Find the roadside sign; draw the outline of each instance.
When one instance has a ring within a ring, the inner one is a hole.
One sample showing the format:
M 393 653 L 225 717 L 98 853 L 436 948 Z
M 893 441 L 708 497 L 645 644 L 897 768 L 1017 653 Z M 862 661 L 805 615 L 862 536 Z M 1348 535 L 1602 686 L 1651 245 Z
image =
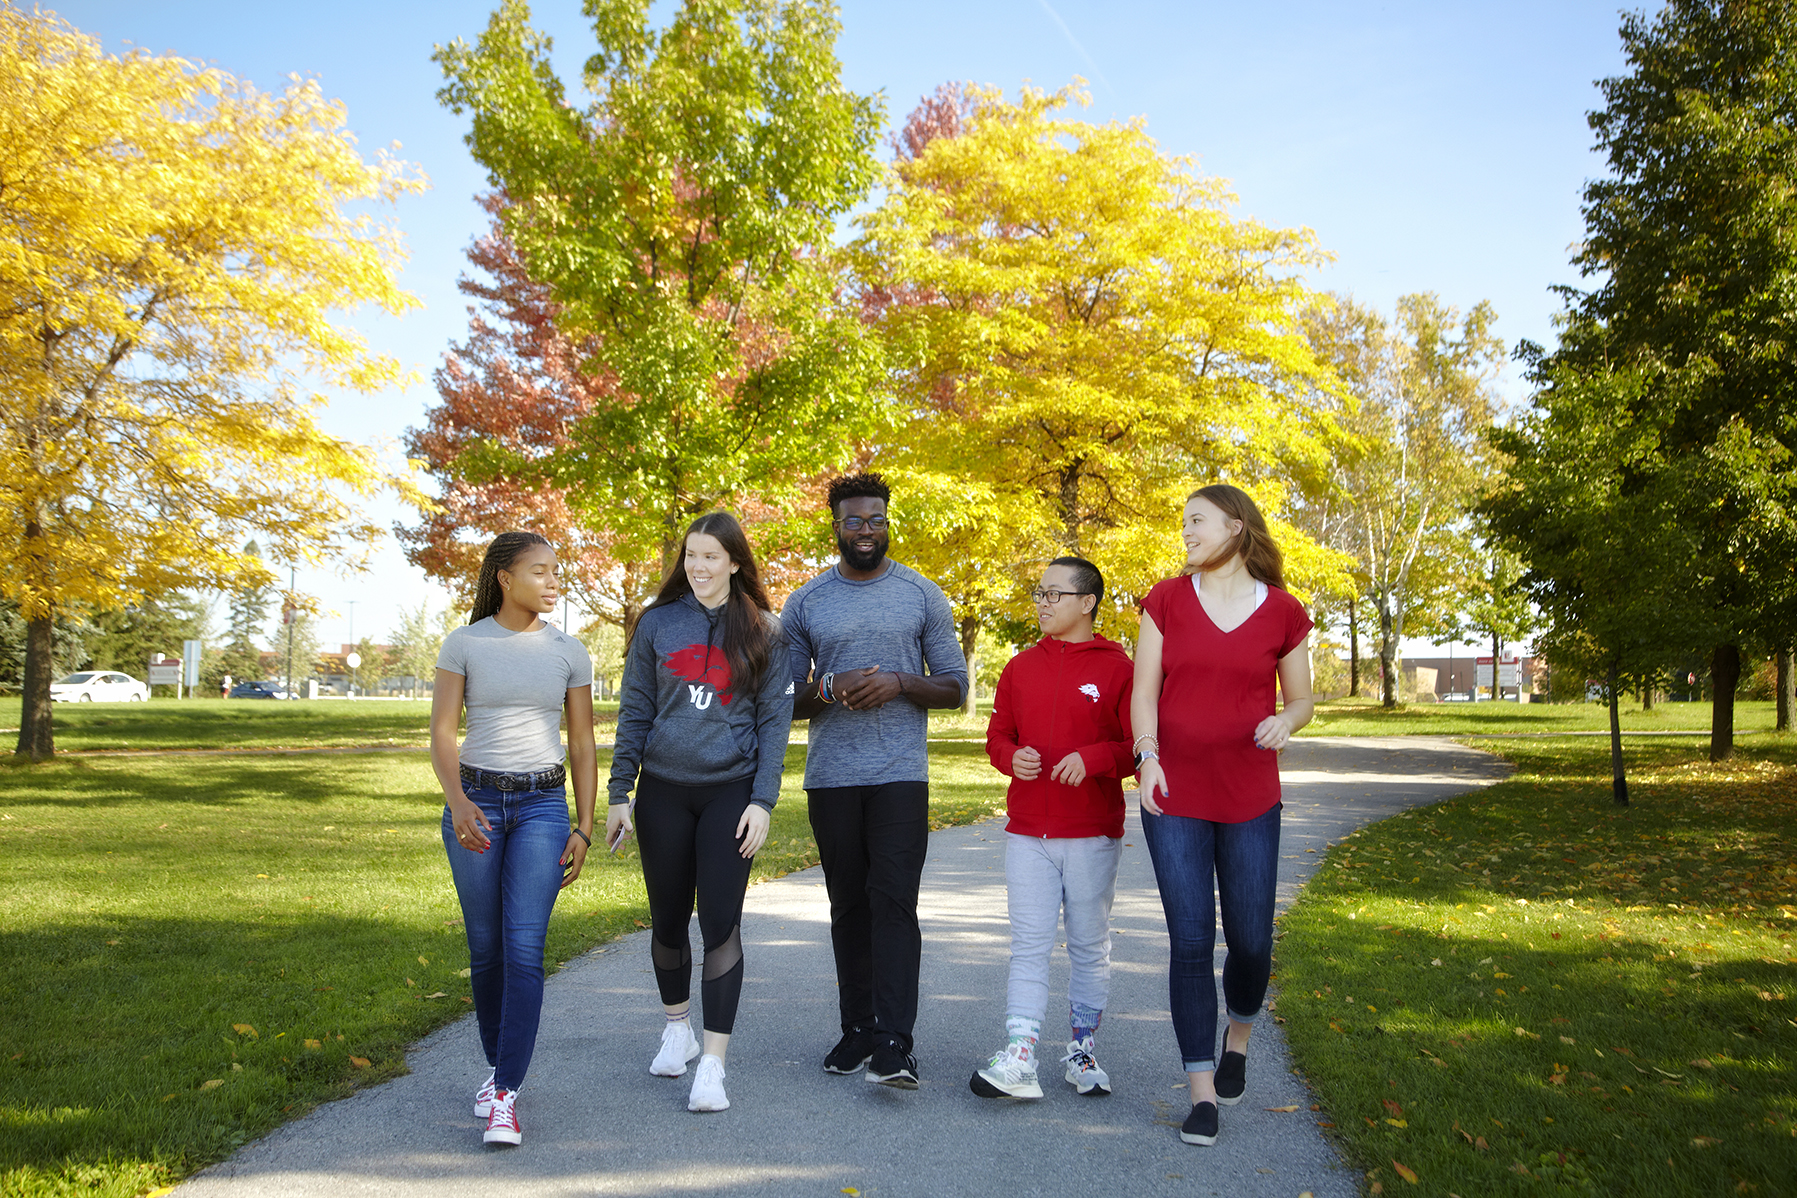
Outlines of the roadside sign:
M 183 651 L 183 663 L 185 667 L 185 685 L 190 688 L 198 686 L 203 646 L 202 640 L 184 640 Z
M 183 662 L 180 658 L 152 657 L 148 665 L 148 683 L 152 686 L 180 686 L 182 682 L 182 672 Z

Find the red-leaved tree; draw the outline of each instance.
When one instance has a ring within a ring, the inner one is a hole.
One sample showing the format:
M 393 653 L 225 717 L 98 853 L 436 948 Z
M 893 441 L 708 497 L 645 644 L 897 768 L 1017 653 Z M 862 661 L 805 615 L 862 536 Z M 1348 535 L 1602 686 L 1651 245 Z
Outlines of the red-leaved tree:
M 614 379 L 582 369 L 582 363 L 599 360 L 597 338 L 571 340 L 556 324 L 558 309 L 545 286 L 531 279 L 500 221 L 505 197 L 492 193 L 480 201 L 494 219 L 493 228 L 468 250 L 469 261 L 483 277 L 464 276 L 458 287 L 473 300 L 468 338 L 450 349 L 433 377 L 442 402 L 427 411 L 424 426 L 407 430 L 404 440 L 409 455 L 421 460 L 440 487 L 439 508 L 414 526 L 395 527 L 409 560 L 465 597 L 470 595 L 485 543 L 496 533 L 520 527 L 541 533 L 556 547 L 571 594 L 590 614 L 631 629 L 657 574 L 655 562 L 619 561 L 603 520 L 582 511 L 570 489 L 519 478 L 515 470 L 495 466 L 495 461 L 540 460 L 568 445 L 572 426 L 600 405 L 619 402 Z

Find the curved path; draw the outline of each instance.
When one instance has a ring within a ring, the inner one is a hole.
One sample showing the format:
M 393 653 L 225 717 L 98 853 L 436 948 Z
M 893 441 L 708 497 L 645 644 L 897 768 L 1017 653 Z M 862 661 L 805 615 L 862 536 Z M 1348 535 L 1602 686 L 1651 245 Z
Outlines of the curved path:
M 934 833 L 923 888 L 924 968 L 917 1040 L 923 1085 L 911 1094 L 823 1073 L 818 1063 L 838 1034 L 827 908 L 820 870 L 807 870 L 750 890 L 743 930 L 748 976 L 729 1064 L 730 1111 L 701 1117 L 684 1110 L 689 1082 L 648 1075 L 662 1025 L 644 932 L 573 960 L 550 980 L 536 1060 L 518 1106 L 526 1140 L 520 1149 L 485 1149 L 467 1102 L 484 1075 L 471 1016 L 413 1046 L 410 1075 L 318 1109 L 179 1187 L 185 1198 L 351 1195 L 741 1195 L 1274 1195 L 1357 1196 L 1360 1182 L 1324 1138 L 1277 1026 L 1266 1019 L 1254 1034 L 1246 1099 L 1223 1113 L 1222 1138 L 1213 1149 L 1183 1146 L 1175 1130 L 1189 1107 L 1167 1011 L 1165 930 L 1148 856 L 1132 813 L 1114 910 L 1113 998 L 1098 1042 L 1117 1092 L 1106 1099 L 1080 1098 L 1045 1064 L 1043 1100 L 1019 1105 L 977 1098 L 966 1088 L 970 1071 L 1001 1044 L 1008 943 L 999 821 Z M 1365 823 L 1494 782 L 1507 771 L 1498 760 L 1443 739 L 1303 738 L 1284 754 L 1286 808 L 1279 889 L 1282 909 L 1316 866 L 1326 845 Z M 1065 994 L 1066 960 L 1057 950 L 1049 1026 Z M 1266 1110 L 1297 1103 L 1295 1114 Z

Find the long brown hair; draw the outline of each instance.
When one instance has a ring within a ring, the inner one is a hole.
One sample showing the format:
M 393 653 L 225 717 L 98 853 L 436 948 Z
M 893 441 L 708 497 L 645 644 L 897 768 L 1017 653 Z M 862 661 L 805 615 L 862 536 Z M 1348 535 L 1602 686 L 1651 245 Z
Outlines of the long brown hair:
M 1195 571 L 1204 572 L 1217 569 L 1239 554 L 1250 577 L 1284 590 L 1282 552 L 1272 538 L 1262 514 L 1250 496 L 1239 488 L 1226 484 L 1214 484 L 1199 489 L 1187 497 L 1186 504 L 1201 497 L 1215 506 L 1229 519 L 1241 522 L 1242 528 L 1227 546 L 1207 561 L 1195 567 Z
M 645 608 L 645 612 L 678 601 L 693 590 L 684 568 L 683 557 L 687 542 L 695 533 L 715 537 L 737 569 L 729 577 L 729 589 L 723 617 L 723 648 L 730 671 L 730 689 L 735 695 L 756 691 L 770 663 L 773 635 L 770 626 L 771 605 L 759 577 L 759 571 L 744 530 L 732 514 L 720 510 L 698 518 L 688 528 L 681 542 L 682 561 L 676 559 L 653 601 Z
M 502 607 L 503 591 L 497 578 L 498 571 L 509 570 L 524 551 L 533 546 L 551 544 L 548 540 L 535 532 L 516 530 L 498 534 L 486 549 L 479 572 L 470 624 L 496 614 Z

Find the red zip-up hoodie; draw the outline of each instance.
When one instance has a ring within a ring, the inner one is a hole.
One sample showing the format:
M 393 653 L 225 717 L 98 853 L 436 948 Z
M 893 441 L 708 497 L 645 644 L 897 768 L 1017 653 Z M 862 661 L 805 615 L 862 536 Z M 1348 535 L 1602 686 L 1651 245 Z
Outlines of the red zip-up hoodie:
M 1044 838 L 1122 837 L 1125 811 L 1121 778 L 1134 773 L 1130 711 L 1133 662 L 1118 643 L 1099 637 L 1083 642 L 1068 642 L 1046 637 L 1008 662 L 999 681 L 987 737 L 987 752 L 996 769 L 1012 778 L 1007 794 L 1008 832 Z M 1079 786 L 1070 786 L 1050 779 L 1055 765 L 1072 750 L 1080 753 L 1087 775 Z M 1041 757 L 1041 771 L 1032 781 L 1014 777 L 1013 755 L 1022 747 L 1036 748 Z

